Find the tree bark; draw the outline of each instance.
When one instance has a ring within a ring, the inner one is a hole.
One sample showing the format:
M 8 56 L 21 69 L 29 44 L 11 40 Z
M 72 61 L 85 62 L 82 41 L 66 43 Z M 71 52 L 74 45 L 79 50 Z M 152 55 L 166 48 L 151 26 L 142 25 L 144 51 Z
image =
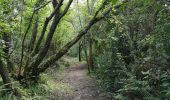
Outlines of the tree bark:
M 79 62 L 82 61 L 81 57 L 82 45 L 80 40 L 78 50 Z
M 42 61 L 46 55 L 50 46 L 51 41 L 56 28 L 59 22 L 59 19 L 57 14 L 56 14 L 53 21 L 49 32 L 45 43 L 43 47 L 37 55 L 34 56 L 36 57 L 33 57 L 31 61 L 30 62 L 30 63 L 25 71 L 26 71 L 25 76 L 29 75 L 30 76 L 36 76 L 37 68 L 37 67 Z
M 38 32 L 38 15 L 32 31 L 32 36 L 29 45 L 28 45 L 28 52 L 27 53 L 31 53 L 34 48 L 34 45 L 37 37 L 37 32 Z M 30 57 L 28 56 L 28 58 L 26 60 L 25 70 L 27 68 L 30 61 Z M 21 72 L 19 73 L 19 75 L 18 75 L 18 79 L 19 77 L 22 77 Z M 20 71 L 22 70 L 20 69 Z M 29 55 L 29 54 L 28 54 Z
M 33 50 L 36 39 L 37 35 L 38 27 L 38 16 L 37 18 L 32 31 L 32 36 L 30 42 L 28 46 L 28 51 L 29 53 Z
M 39 65 L 43 60 L 47 53 L 49 48 L 54 34 L 57 26 L 59 23 L 61 18 L 67 13 L 70 6 L 73 0 L 69 0 L 69 1 L 63 13 L 60 14 L 59 9 L 61 8 L 58 8 L 58 10 L 54 16 L 54 18 L 51 26 L 49 31 L 45 42 L 43 47 L 38 54 L 34 56 L 32 60 L 25 71 L 26 71 L 25 76 L 29 76 L 27 77 L 24 78 L 33 78 L 31 79 L 36 81 L 38 77 L 37 72 L 38 74 L 37 69 Z
M 4 59 L 5 57 L 7 64 L 8 70 L 11 74 L 14 70 L 14 65 L 10 59 L 10 55 L 11 41 L 11 36 L 10 38 L 9 34 L 5 33 L 2 35 L 4 42 L 5 40 L 5 47 L 3 49 L 4 55 Z
M 9 75 L 8 69 L 4 66 L 3 62 L 0 58 L 0 74 L 1 76 L 6 89 L 9 91 L 13 90 L 12 89 L 11 82 Z
M 36 44 L 35 48 L 31 54 L 31 57 L 35 56 L 39 51 L 41 44 L 43 39 L 48 25 L 50 21 L 56 14 L 57 12 L 59 15 L 59 10 L 62 5 L 62 4 L 64 0 L 62 0 L 57 4 L 53 2 L 53 7 L 56 6 L 54 10 L 49 17 L 48 16 L 44 22 L 43 28 L 41 32 L 41 34 Z
M 29 23 L 23 38 L 21 45 L 22 45 L 21 50 L 21 58 L 20 63 L 18 76 L 21 76 L 21 72 L 23 64 L 24 53 L 24 49 L 25 41 L 27 35 L 32 24 L 32 21 L 35 14 L 35 10 L 34 10 L 29 21 Z
M 90 69 L 94 70 L 92 69 L 94 69 L 93 62 L 93 52 L 92 54 L 93 49 L 92 46 L 93 46 L 92 33 L 90 33 L 89 36 L 89 60 L 88 58 L 89 62 L 89 65 Z

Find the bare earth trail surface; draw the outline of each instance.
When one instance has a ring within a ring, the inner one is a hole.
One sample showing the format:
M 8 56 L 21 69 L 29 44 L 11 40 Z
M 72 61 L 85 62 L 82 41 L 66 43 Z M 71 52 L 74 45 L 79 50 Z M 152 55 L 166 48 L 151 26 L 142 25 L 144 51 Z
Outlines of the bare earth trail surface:
M 63 79 L 59 81 L 61 86 L 62 83 L 62 88 L 65 88 L 63 89 L 59 89 L 55 91 L 51 99 L 52 100 L 110 100 L 102 95 L 99 91 L 96 86 L 95 80 L 91 78 L 87 75 L 87 65 L 85 64 L 77 64 L 79 65 L 75 65 L 71 67 L 70 67 L 64 71 L 64 75 Z

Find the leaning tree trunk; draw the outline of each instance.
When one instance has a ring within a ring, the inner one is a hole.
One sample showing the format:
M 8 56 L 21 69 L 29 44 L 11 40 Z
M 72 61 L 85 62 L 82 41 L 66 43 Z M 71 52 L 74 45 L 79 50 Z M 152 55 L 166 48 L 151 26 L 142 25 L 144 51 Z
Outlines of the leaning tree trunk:
M 97 22 L 104 18 L 105 18 L 105 16 L 109 14 L 112 9 L 112 7 L 110 7 L 99 17 L 97 17 L 100 11 L 104 8 L 107 3 L 107 1 L 103 3 L 103 4 L 96 12 L 94 16 L 90 21 L 78 34 L 78 35 L 69 42 L 55 54 L 49 58 L 45 61 L 42 62 L 43 58 L 45 57 L 47 52 L 48 52 L 49 47 L 54 33 L 52 32 L 55 32 L 55 29 L 52 28 L 56 28 L 56 27 L 60 20 L 67 12 L 73 0 L 69 0 L 69 2 L 66 7 L 63 13 L 61 14 L 59 19 L 57 21 L 56 15 L 54 18 L 54 20 L 47 36 L 47 38 L 44 46 L 37 55 L 33 57 L 32 61 L 30 63 L 27 70 L 26 71 L 25 69 L 26 73 L 25 75 L 29 77 L 23 77 L 27 80 L 32 79 L 30 80 L 35 81 L 39 76 L 42 72 L 43 72 L 53 64 L 65 54 L 67 53 L 70 48 L 80 40 L 82 36 L 84 36 L 91 27 Z M 115 9 L 119 7 L 115 6 L 116 7 Z M 55 11 L 54 14 L 55 15 Z
M 97 17 L 96 19 L 96 16 L 94 17 L 93 18 L 87 25 L 84 29 L 80 31 L 78 35 L 72 40 L 66 44 L 63 48 L 59 50 L 59 52 L 52 56 L 48 59 L 45 61 L 43 62 L 45 63 L 40 64 L 39 70 L 37 71 L 38 75 L 42 72 L 43 72 L 59 59 L 66 53 L 67 53 L 70 48 L 80 40 L 82 36 L 84 36 L 91 27 L 92 26 L 97 22 L 102 19 L 104 18 L 102 17 Z
M 46 55 L 50 46 L 51 41 L 56 28 L 58 23 L 59 23 L 58 15 L 55 15 L 54 20 L 53 21 L 49 32 L 45 43 L 43 47 L 40 51 L 32 60 L 30 64 L 29 64 L 27 68 L 29 68 L 24 71 L 28 73 L 25 73 L 25 76 L 30 75 L 28 76 L 30 79 L 30 76 L 38 76 L 36 75 L 37 69 L 37 67 L 42 61 Z M 36 80 L 37 77 L 32 77 L 33 80 Z
M 79 41 L 82 37 L 83 36 L 88 33 L 86 32 L 89 30 L 90 30 L 91 27 L 97 22 L 101 20 L 112 11 L 112 7 L 110 7 L 101 15 L 103 16 L 97 17 L 97 16 L 102 9 L 104 8 L 107 3 L 106 2 L 108 1 L 104 2 L 102 6 L 97 10 L 94 16 L 89 22 L 78 34 L 78 35 L 69 42 L 54 55 L 47 59 L 47 60 L 40 64 L 37 72 L 37 75 L 40 75 L 40 73 L 44 72 L 44 71 L 57 61 L 59 59 L 66 53 L 67 53 L 70 48 Z M 117 9 L 123 4 L 118 5 L 114 6 L 115 9 Z M 122 2 L 125 3 L 127 2 Z
M 39 38 L 36 44 L 34 49 L 31 54 L 31 57 L 35 56 L 39 51 L 40 50 L 40 46 L 44 37 L 45 33 L 47 29 L 47 27 L 52 18 L 57 14 L 60 14 L 58 13 L 60 8 L 61 7 L 64 0 L 60 0 L 60 2 L 55 1 L 57 0 L 52 0 L 52 5 L 53 3 L 54 10 L 49 17 L 48 16 L 44 22 L 44 24 Z
M 52 56 L 48 59 L 39 65 L 39 67 L 37 73 L 38 76 L 53 64 L 59 59 L 66 53 L 67 53 L 70 48 L 79 41 L 82 37 L 83 36 L 84 36 L 91 27 L 97 22 L 101 20 L 107 15 L 108 15 L 108 14 L 112 9 L 112 7 L 111 7 L 105 11 L 102 15 L 103 16 L 97 17 L 97 16 L 102 9 L 105 5 L 104 3 L 96 12 L 94 16 L 84 28 L 84 29 L 81 30 L 75 38 L 74 38 L 69 42 L 54 55 Z
M 38 54 L 34 56 L 30 62 L 30 63 L 26 69 L 25 68 L 24 79 L 25 77 L 27 81 L 29 79 L 35 81 L 36 83 L 37 79 L 38 81 L 39 75 L 37 75 L 38 69 L 39 64 L 42 62 L 46 55 L 50 47 L 51 42 L 57 26 L 59 23 L 62 17 L 65 16 L 66 12 L 67 13 L 70 6 L 73 0 L 69 0 L 69 1 L 66 7 L 62 13 L 60 12 L 60 8 L 62 4 L 61 4 L 63 0 L 61 0 L 59 4 L 57 5 L 56 6 L 56 7 L 53 13 L 48 17 L 47 18 L 48 22 L 54 15 L 53 21 L 52 23 L 49 31 L 45 42 L 43 47 L 42 48 L 38 53 Z M 49 23 L 44 23 L 47 24 Z M 46 26 L 48 25 L 43 25 Z M 41 36 L 40 38 L 42 38 Z

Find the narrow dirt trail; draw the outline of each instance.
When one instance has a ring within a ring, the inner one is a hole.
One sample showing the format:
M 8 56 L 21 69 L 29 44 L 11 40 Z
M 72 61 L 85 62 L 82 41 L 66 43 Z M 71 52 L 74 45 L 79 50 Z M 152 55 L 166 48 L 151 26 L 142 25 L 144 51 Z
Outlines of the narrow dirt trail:
M 59 95 L 58 94 L 60 93 L 56 92 L 52 98 L 52 100 L 109 100 L 109 99 L 105 97 L 100 94 L 98 89 L 97 88 L 94 80 L 87 75 L 87 65 L 85 64 L 80 64 L 69 68 L 64 71 L 65 74 L 63 80 L 61 80 L 63 84 L 68 84 L 66 85 L 70 87 L 70 91 L 66 92 L 68 93 L 63 93 Z

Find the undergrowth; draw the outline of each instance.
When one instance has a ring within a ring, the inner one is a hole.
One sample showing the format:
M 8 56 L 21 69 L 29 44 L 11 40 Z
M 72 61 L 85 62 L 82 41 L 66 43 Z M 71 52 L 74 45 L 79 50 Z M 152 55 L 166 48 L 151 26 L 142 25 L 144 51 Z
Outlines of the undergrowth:
M 49 96 L 50 96 L 51 92 L 54 88 L 53 85 L 49 84 L 50 82 L 47 81 L 51 81 L 49 77 L 51 76 L 47 76 L 43 75 L 43 76 L 40 77 L 44 79 L 49 79 L 47 80 L 41 80 L 41 82 L 33 85 L 30 85 L 26 88 L 22 87 L 19 83 L 15 82 L 12 83 L 13 89 L 16 89 L 19 93 L 21 97 L 20 96 L 19 100 L 48 100 Z M 0 94 L 1 92 L 0 100 L 18 100 L 18 98 L 12 93 L 14 92 L 4 93 L 6 91 L 3 91 L 3 85 L 1 89 L 0 90 L 1 90 Z
M 27 88 L 23 87 L 17 82 L 13 80 L 13 82 L 11 83 L 13 87 L 12 87 L 13 89 L 18 91 L 21 96 L 21 99 L 20 97 L 19 100 L 48 100 L 53 96 L 57 96 L 53 94 L 53 93 L 57 91 L 64 92 L 70 92 L 71 89 L 70 88 L 67 84 L 64 84 L 59 82 L 64 76 L 63 72 L 65 68 L 67 68 L 72 65 L 74 65 L 77 61 L 77 59 L 68 57 L 65 57 L 62 59 L 51 68 L 46 71 L 46 73 L 41 74 L 41 75 L 40 79 L 38 83 L 33 85 L 29 85 Z M 2 85 L 2 79 L 0 79 L 0 100 L 18 100 L 18 99 L 13 93 L 12 92 L 6 93 L 6 90 L 4 89 L 4 85 Z M 58 96 L 62 95 L 58 93 Z

